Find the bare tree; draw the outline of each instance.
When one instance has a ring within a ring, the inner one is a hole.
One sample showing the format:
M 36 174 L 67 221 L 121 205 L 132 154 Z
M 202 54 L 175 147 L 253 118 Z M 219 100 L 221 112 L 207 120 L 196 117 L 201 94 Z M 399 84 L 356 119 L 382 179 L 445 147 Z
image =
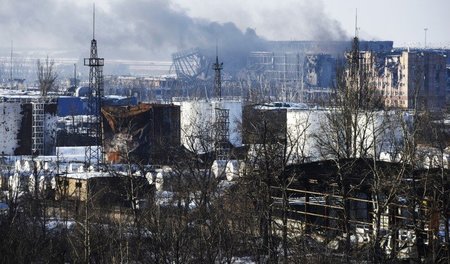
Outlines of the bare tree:
M 352 50 L 346 54 L 346 64 L 338 70 L 336 84 L 326 117 L 322 122 L 320 131 L 315 135 L 317 147 L 324 159 L 330 159 L 334 162 L 337 169 L 337 181 L 343 210 L 341 215 L 342 231 L 344 235 L 344 255 L 347 263 L 351 258 L 351 236 L 352 232 L 351 219 L 351 203 L 349 199 L 354 193 L 367 179 L 365 175 L 361 175 L 359 184 L 350 184 L 358 159 L 370 159 L 374 160 L 372 167 L 376 168 L 376 163 L 379 155 L 381 138 L 386 132 L 386 122 L 387 116 L 383 109 L 381 98 L 378 94 L 373 83 L 374 72 L 373 67 L 373 57 L 367 57 L 359 51 L 359 40 L 355 36 Z
M 42 63 L 40 59 L 38 59 L 37 64 L 37 73 L 39 89 L 41 94 L 41 96 L 47 96 L 48 92 L 53 91 L 55 88 L 55 82 L 58 76 L 56 72 L 55 73 L 54 64 L 55 64 L 53 60 L 49 60 L 49 59 L 48 55 L 44 62 L 43 61 Z

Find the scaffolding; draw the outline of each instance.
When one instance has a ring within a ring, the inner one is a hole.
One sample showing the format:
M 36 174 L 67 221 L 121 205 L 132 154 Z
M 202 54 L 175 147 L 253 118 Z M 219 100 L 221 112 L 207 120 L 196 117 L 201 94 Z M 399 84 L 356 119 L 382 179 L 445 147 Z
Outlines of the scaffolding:
M 229 155 L 230 148 L 229 143 L 229 109 L 215 108 L 215 112 L 216 122 L 215 121 L 216 129 L 216 139 L 215 137 L 216 145 L 216 160 L 227 160 Z
M 45 105 L 43 101 L 37 101 L 32 103 L 32 153 L 35 154 L 44 154 L 44 128 L 45 122 L 44 105 Z

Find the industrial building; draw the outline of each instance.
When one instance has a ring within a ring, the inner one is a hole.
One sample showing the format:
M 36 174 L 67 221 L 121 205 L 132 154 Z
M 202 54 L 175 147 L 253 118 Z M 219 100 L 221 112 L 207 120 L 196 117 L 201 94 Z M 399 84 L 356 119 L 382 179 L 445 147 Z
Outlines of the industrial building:
M 242 122 L 243 143 L 257 148 L 265 144 L 270 144 L 277 147 L 273 150 L 280 150 L 280 156 L 286 147 L 286 161 L 291 164 L 330 159 L 336 158 L 335 153 L 329 152 L 324 144 L 334 144 L 338 145 L 343 143 L 333 139 L 333 133 L 338 133 L 332 129 L 330 116 L 339 115 L 339 109 L 331 108 L 324 108 L 320 109 L 308 108 L 305 104 L 276 102 L 271 104 L 257 105 L 249 105 L 245 107 Z M 368 113 L 360 113 L 355 121 L 359 124 L 354 128 L 358 147 L 355 149 L 364 149 L 365 153 L 356 153 L 355 156 L 376 155 L 378 160 L 383 155 L 391 157 L 397 146 L 392 143 L 399 142 L 403 134 L 402 124 L 407 124 L 411 118 L 408 114 L 399 114 L 395 112 L 372 112 Z M 256 155 L 253 150 L 249 155 Z
M 322 98 L 326 98 L 333 86 L 336 76 L 337 58 L 327 54 L 314 54 L 286 53 L 262 52 L 251 52 L 248 58 L 248 63 L 247 70 L 250 77 L 259 81 L 258 86 L 264 87 L 262 91 L 264 97 L 273 98 L 289 101 L 312 102 L 317 101 Z
M 218 124 L 219 115 L 223 112 L 222 110 L 226 110 L 227 114 L 222 121 L 224 124 L 225 129 L 224 134 L 228 134 L 228 139 L 229 143 L 236 147 L 241 146 L 242 144 L 242 136 L 239 128 L 242 121 L 242 116 L 243 104 L 241 100 L 225 99 L 220 100 L 194 100 L 174 102 L 174 104 L 179 105 L 180 109 L 180 120 L 181 142 L 184 147 L 191 151 L 202 153 L 213 151 L 215 147 L 215 137 L 214 132 L 218 131 L 214 126 Z
M 351 41 L 267 41 L 260 49 L 251 51 L 247 55 L 246 65 L 235 64 L 224 71 L 227 80 L 225 84 L 227 95 L 234 96 L 248 96 L 261 99 L 301 102 L 318 102 L 329 97 L 330 89 L 334 85 L 336 70 L 336 64 L 351 47 Z M 210 67 L 213 63 L 213 59 L 200 49 L 196 48 L 179 52 L 173 54 L 173 65 L 178 78 L 184 88 L 183 95 L 208 97 L 211 92 L 213 84 L 213 75 Z M 361 41 L 360 49 L 381 52 L 387 52 L 393 49 L 393 41 Z
M 95 206 L 99 206 L 105 208 L 116 206 L 128 207 L 132 207 L 130 204 L 129 190 L 130 186 L 126 185 L 132 181 L 135 187 L 135 193 L 139 196 L 134 199 L 149 201 L 147 200 L 151 198 L 152 192 L 151 193 L 152 188 L 146 178 L 139 176 L 129 177 L 121 175 L 112 175 L 107 172 L 92 172 L 88 173 L 84 172 L 74 172 L 56 176 L 53 180 L 55 184 L 55 200 L 67 200 L 84 202 L 88 200 Z
M 106 106 L 102 108 L 103 122 L 103 143 L 106 162 L 111 163 L 129 163 L 129 162 L 141 164 L 166 164 L 170 163 L 173 156 L 173 152 L 179 149 L 180 145 L 180 107 L 172 104 L 140 104 L 133 106 Z
M 4 155 L 50 155 L 55 154 L 56 140 L 57 105 L 55 100 L 51 98 L 44 98 L 34 95 L 4 95 L 1 97 L 0 108 L 2 113 L 0 116 L 0 129 L 3 135 L 0 141 L 0 149 Z

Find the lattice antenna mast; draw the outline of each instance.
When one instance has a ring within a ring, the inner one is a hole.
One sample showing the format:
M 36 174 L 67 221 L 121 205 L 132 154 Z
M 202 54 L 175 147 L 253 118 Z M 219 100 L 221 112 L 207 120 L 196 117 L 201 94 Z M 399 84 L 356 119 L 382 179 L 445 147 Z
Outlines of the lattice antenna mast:
M 10 87 L 12 90 L 13 84 L 13 40 L 11 40 L 11 45 L 10 62 Z
M 359 44 L 358 30 L 359 31 L 358 25 L 358 21 L 357 10 L 356 8 L 355 23 L 355 35 L 353 40 L 352 47 L 351 58 L 352 62 L 351 66 L 355 72 L 358 72 L 359 70 L 360 63 Z
M 229 156 L 230 149 L 229 142 L 229 109 L 215 108 L 215 129 L 216 133 L 215 137 L 215 141 L 216 159 L 219 160 L 227 160 Z
M 93 3 L 93 40 L 95 40 L 95 3 Z
M 97 50 L 97 42 L 95 38 L 95 3 L 93 9 L 93 38 L 91 42 L 90 53 L 90 57 L 84 59 L 84 65 L 90 67 L 89 76 L 89 105 L 87 136 L 88 139 L 92 138 L 94 142 L 88 142 L 85 152 L 85 163 L 87 167 L 95 164 L 98 166 L 102 163 L 103 159 L 102 154 L 102 127 L 101 106 L 101 102 L 103 95 L 103 74 L 104 58 L 99 58 Z
M 358 94 L 358 106 L 364 106 L 366 102 L 365 101 L 365 96 L 367 92 L 366 88 L 364 85 L 363 80 L 368 77 L 365 77 L 365 68 L 363 64 L 363 59 L 360 52 L 359 42 L 359 38 L 358 36 L 359 32 L 357 10 L 356 8 L 355 21 L 355 35 L 353 39 L 352 48 L 350 55 L 349 62 L 348 60 L 349 66 L 349 75 L 348 77 L 351 84 Z
M 221 71 L 223 68 L 223 63 L 219 63 L 218 54 L 218 48 L 216 43 L 216 60 L 214 64 L 213 65 L 213 69 L 215 70 L 215 74 L 214 87 L 215 97 L 219 99 L 220 101 L 222 98 L 221 77 Z
M 358 30 L 359 32 L 358 23 L 358 11 L 356 7 L 355 22 L 355 37 L 358 37 Z

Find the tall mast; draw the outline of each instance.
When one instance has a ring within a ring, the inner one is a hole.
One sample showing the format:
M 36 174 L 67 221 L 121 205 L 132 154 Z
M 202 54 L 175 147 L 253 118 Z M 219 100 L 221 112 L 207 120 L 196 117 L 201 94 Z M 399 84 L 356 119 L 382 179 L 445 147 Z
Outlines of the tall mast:
M 95 3 L 93 3 L 93 41 L 95 38 Z
M 215 97 L 219 99 L 220 101 L 222 98 L 221 79 L 221 71 L 223 68 L 223 63 L 219 63 L 218 54 L 218 46 L 216 42 L 216 59 L 214 64 L 213 65 L 213 69 L 215 70 L 215 74 L 214 87 Z
M 428 28 L 424 28 L 424 49 L 428 48 L 427 47 L 427 34 Z
M 11 44 L 10 61 L 10 87 L 12 90 L 13 82 L 13 40 L 11 40 Z
M 96 163 L 97 167 L 103 162 L 102 149 L 102 129 L 101 102 L 103 95 L 103 73 L 104 59 L 98 57 L 97 44 L 95 37 L 95 3 L 93 6 L 93 39 L 91 40 L 90 57 L 84 59 L 84 65 L 90 67 L 89 76 L 89 102 L 88 125 L 86 136 L 88 143 L 85 150 L 85 162 L 88 167 Z M 93 138 L 93 142 L 89 139 Z
M 356 7 L 355 20 L 355 37 L 358 37 L 358 30 L 359 32 L 358 25 L 358 11 Z

